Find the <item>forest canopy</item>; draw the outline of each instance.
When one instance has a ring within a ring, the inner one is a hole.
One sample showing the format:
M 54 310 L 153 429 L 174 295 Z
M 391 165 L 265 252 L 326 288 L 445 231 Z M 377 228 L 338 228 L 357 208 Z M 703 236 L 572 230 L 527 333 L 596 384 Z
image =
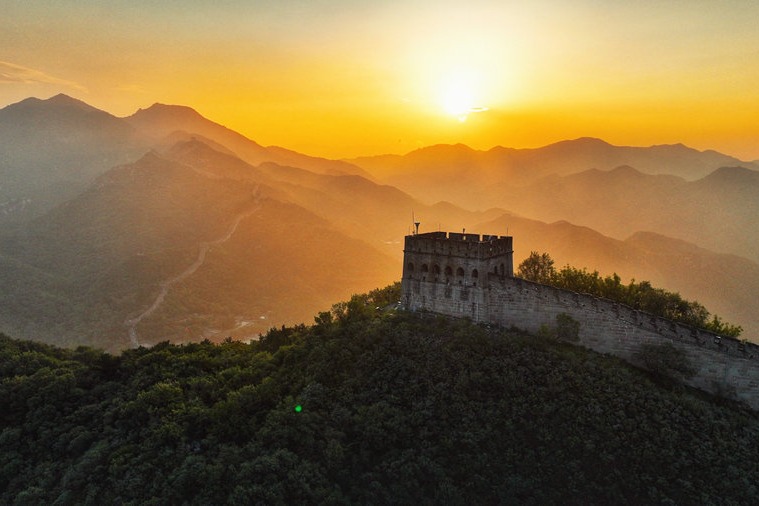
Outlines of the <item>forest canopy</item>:
M 718 315 L 712 315 L 700 302 L 685 300 L 677 293 L 654 287 L 647 281 L 636 282 L 633 278 L 627 285 L 622 283 L 620 276 L 616 274 L 601 276 L 598 271 L 589 272 L 586 268 L 580 269 L 567 265 L 558 271 L 555 267 L 554 261 L 548 253 L 532 251 L 528 257 L 518 266 L 517 275 L 528 280 L 598 297 L 606 298 L 655 315 L 688 325 L 704 329 L 723 336 L 738 337 L 743 330 L 741 326 L 731 324 L 722 320 Z
M 647 374 L 620 361 L 566 343 L 446 318 L 393 311 L 399 290 L 397 285 L 352 299 L 318 315 L 314 325 L 274 328 L 255 342 L 161 344 L 113 355 L 87 348 L 71 350 L 0 336 L 0 489 L 2 504 L 457 504 L 759 504 L 759 419 L 753 411 Z

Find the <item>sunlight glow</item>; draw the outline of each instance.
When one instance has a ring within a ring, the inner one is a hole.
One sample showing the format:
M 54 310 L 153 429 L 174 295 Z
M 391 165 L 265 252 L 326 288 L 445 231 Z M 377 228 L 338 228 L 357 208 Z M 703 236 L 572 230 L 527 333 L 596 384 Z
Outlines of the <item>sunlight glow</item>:
M 451 78 L 445 80 L 441 88 L 439 100 L 444 112 L 455 117 L 461 122 L 464 122 L 471 113 L 482 112 L 488 109 L 477 102 L 478 98 L 476 91 L 480 87 L 476 80 L 472 78 L 471 74 L 458 73 Z

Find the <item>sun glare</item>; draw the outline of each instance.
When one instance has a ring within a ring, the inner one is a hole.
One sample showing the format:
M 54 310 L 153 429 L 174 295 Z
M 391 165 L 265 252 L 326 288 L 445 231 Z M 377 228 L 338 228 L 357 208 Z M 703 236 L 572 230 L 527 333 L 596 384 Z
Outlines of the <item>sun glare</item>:
M 461 122 L 465 122 L 470 114 L 487 110 L 482 104 L 477 103 L 478 98 L 476 95 L 477 84 L 474 79 L 460 75 L 445 80 L 441 88 L 439 100 L 445 113 L 455 117 Z

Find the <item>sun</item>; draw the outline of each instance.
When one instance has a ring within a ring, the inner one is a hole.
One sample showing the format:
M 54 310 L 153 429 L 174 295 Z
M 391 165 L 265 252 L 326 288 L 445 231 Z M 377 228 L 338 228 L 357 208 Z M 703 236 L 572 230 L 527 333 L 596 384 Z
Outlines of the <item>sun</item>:
M 473 97 L 471 92 L 465 88 L 452 86 L 444 91 L 441 97 L 441 100 L 444 111 L 448 114 L 457 117 L 460 121 L 464 122 L 474 105 Z
M 456 118 L 461 122 L 466 121 L 469 115 L 473 113 L 486 111 L 487 108 L 477 102 L 476 91 L 478 87 L 476 82 L 471 76 L 464 74 L 458 74 L 444 80 L 439 93 L 439 101 L 445 113 Z

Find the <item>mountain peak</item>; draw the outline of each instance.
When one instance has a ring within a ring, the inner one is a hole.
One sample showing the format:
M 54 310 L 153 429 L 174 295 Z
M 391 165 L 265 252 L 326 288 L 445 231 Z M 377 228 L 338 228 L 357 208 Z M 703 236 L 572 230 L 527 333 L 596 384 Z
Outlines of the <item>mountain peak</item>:
M 195 120 L 204 118 L 195 110 L 187 106 L 156 103 L 145 109 L 141 108 L 129 118 L 141 118 L 145 117 L 154 119 L 159 118 L 166 120 L 179 121 Z
M 724 183 L 741 185 L 746 184 L 754 184 L 759 181 L 759 171 L 753 170 L 739 166 L 735 166 L 731 167 L 722 167 L 717 169 L 702 179 L 701 181 L 717 182 Z
M 80 100 L 61 93 L 46 99 L 41 99 L 34 97 L 30 97 L 6 107 L 7 110 L 30 111 L 61 110 L 77 110 L 87 112 L 99 112 L 105 114 L 109 114 Z
M 581 137 L 568 141 L 570 142 L 586 144 L 599 145 L 612 145 L 602 139 L 588 136 L 583 136 L 585 137 Z
M 554 146 L 559 145 L 567 145 L 589 147 L 607 147 L 612 145 L 605 141 L 599 138 L 591 137 L 579 137 L 579 138 L 557 142 L 553 144 Z
M 60 93 L 47 99 L 45 102 L 56 104 L 85 104 L 81 101 L 63 93 Z
M 645 175 L 642 172 L 633 167 L 629 165 L 621 165 L 608 172 L 617 176 L 632 177 L 641 177 Z
M 465 144 L 458 143 L 456 144 L 438 144 L 419 148 L 409 153 L 409 155 L 430 154 L 434 154 L 459 155 L 475 153 L 477 151 Z

